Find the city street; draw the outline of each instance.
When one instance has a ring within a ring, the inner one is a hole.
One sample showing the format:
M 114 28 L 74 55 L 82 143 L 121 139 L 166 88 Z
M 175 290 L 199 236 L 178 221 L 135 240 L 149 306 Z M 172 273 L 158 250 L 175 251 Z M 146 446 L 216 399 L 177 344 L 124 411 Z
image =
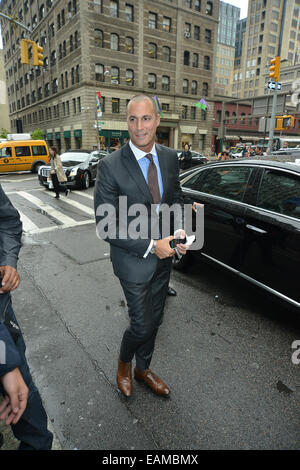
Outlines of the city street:
M 172 271 L 171 285 L 177 292 L 177 297 L 168 297 L 163 322 L 160 328 L 151 367 L 171 388 L 171 399 L 159 398 L 141 384 L 134 381 L 133 397 L 126 400 L 116 388 L 116 369 L 121 336 L 128 323 L 126 304 L 119 282 L 113 273 L 109 257 L 109 245 L 96 237 L 93 210 L 93 189 L 72 191 L 68 198 L 54 199 L 54 193 L 41 187 L 35 174 L 0 175 L 0 182 L 14 205 L 20 211 L 24 228 L 24 244 L 20 253 L 19 268 L 22 283 L 13 295 L 14 308 L 27 343 L 27 356 L 36 383 L 39 388 L 54 432 L 63 449 L 152 450 L 252 449 L 300 449 L 299 404 L 300 392 L 299 365 L 292 363 L 292 343 L 300 338 L 300 316 L 276 303 L 259 290 L 206 264 L 193 265 L 184 273 Z

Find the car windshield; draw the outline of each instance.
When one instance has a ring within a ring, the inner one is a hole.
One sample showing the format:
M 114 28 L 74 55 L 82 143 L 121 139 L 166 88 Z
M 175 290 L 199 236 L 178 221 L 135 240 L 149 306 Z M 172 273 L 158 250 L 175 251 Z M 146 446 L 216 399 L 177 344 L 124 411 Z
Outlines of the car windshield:
M 90 153 L 78 152 L 79 153 L 67 152 L 69 153 L 65 153 L 60 156 L 62 162 L 67 162 L 69 161 L 76 162 L 80 163 L 85 161 L 88 158 L 89 154 Z

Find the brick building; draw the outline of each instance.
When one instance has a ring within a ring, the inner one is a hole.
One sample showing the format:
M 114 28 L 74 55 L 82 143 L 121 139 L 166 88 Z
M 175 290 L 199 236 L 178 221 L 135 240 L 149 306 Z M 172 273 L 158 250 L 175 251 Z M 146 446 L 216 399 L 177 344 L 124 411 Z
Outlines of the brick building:
M 219 10 L 219 1 L 179 0 L 56 0 L 1 0 L 2 11 L 15 16 L 33 31 L 30 37 L 44 48 L 44 68 L 21 64 L 19 42 L 27 33 L 18 26 L 15 30 L 6 20 L 2 21 L 5 69 L 9 98 L 9 108 L 12 131 L 16 131 L 17 120 L 22 120 L 23 132 L 30 132 L 38 127 L 42 129 L 49 143 L 57 146 L 61 152 L 67 148 L 90 148 L 97 143 L 98 130 L 95 126 L 96 91 L 100 91 L 103 98 L 100 137 L 102 147 L 107 146 L 112 149 L 123 144 L 127 137 L 126 106 L 129 99 L 136 94 L 143 92 L 158 96 L 164 112 L 158 132 L 158 141 L 178 149 L 188 141 L 194 149 L 209 153 L 211 149 L 211 136 L 212 106 L 207 113 L 193 105 L 203 96 L 209 104 L 213 96 L 213 82 Z

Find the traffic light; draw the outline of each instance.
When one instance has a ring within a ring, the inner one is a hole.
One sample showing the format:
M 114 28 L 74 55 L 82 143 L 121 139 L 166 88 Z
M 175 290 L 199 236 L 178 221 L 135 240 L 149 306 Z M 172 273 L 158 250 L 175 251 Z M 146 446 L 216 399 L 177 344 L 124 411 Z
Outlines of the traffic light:
M 23 39 L 22 39 L 20 43 L 21 53 L 21 63 L 24 64 L 29 64 L 28 44 L 27 40 Z
M 38 66 L 44 66 L 43 57 L 43 47 L 39 46 L 36 42 L 32 42 L 33 63 L 33 65 Z
M 279 78 L 280 68 L 280 56 L 277 56 L 277 57 L 271 60 L 270 62 L 269 73 L 269 77 L 275 81 L 278 82 Z
M 295 120 L 294 116 L 290 115 L 285 115 L 283 116 L 277 116 L 276 119 L 276 124 L 275 129 L 276 131 L 280 131 L 292 128 L 294 128 L 295 122 Z

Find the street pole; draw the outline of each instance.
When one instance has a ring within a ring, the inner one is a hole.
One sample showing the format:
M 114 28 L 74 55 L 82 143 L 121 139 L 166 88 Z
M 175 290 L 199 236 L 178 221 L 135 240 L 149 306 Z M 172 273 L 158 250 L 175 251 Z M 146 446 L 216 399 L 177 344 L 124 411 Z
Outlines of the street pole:
M 274 130 L 275 126 L 275 120 L 276 110 L 277 100 L 278 86 L 278 82 L 276 82 L 276 85 L 273 98 L 272 111 L 270 125 L 269 137 L 268 150 L 268 154 L 272 153 L 273 147 Z M 278 47 L 278 51 L 277 56 L 280 57 L 281 53 L 282 38 L 283 36 L 284 24 L 286 9 L 287 0 L 284 0 L 281 19 L 281 26 L 279 42 Z
M 32 34 L 32 31 L 27 27 L 18 21 L 1 12 L 0 13 L 0 17 L 2 17 L 13 23 L 14 23 L 19 26 L 21 27 L 31 34 Z

